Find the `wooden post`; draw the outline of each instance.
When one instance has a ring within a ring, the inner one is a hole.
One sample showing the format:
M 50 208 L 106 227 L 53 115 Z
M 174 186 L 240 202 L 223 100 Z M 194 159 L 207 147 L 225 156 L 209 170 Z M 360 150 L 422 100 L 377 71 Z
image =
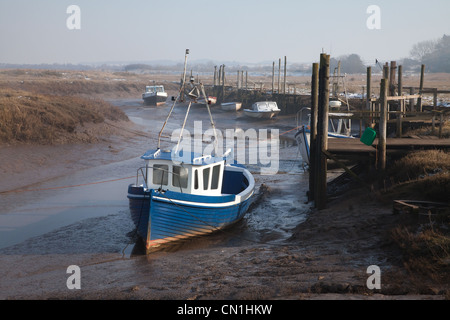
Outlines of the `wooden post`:
M 237 74 L 237 88 L 239 91 L 240 83 L 240 72 L 238 69 Z
M 433 109 L 432 116 L 432 129 L 431 134 L 434 135 L 435 135 L 435 125 L 436 113 Z
M 389 95 L 391 96 L 395 96 L 395 85 L 396 71 L 397 67 L 396 65 L 396 61 L 391 61 L 390 69 L 389 84 Z
M 436 88 L 434 88 L 433 97 L 433 109 L 436 109 L 437 108 L 438 100 L 438 89 Z
M 402 96 L 403 91 L 403 87 L 402 72 L 403 68 L 401 64 L 398 68 L 398 96 Z
M 247 90 L 248 88 L 248 71 L 246 71 L 246 75 L 245 86 Z
M 386 148 L 387 126 L 387 109 L 388 109 L 387 105 L 388 83 L 387 79 L 382 79 L 380 89 L 380 111 L 379 134 L 379 146 L 378 144 L 379 158 L 378 156 L 379 162 L 378 166 L 380 170 L 385 170 L 386 166 Z
M 308 197 L 310 201 L 315 199 L 314 193 L 315 187 L 315 182 L 317 181 L 316 166 L 316 149 L 317 131 L 318 111 L 319 77 L 319 63 L 313 63 L 312 71 L 311 92 L 311 107 L 310 130 L 310 143 L 309 176 L 309 192 Z
M 280 94 L 280 89 L 281 73 L 281 57 L 279 60 L 278 80 L 278 86 L 277 93 Z
M 442 139 L 442 129 L 444 120 L 443 119 L 443 113 L 441 110 L 440 114 L 440 118 L 439 133 L 439 139 Z
M 273 62 L 272 75 L 272 96 L 274 93 L 274 86 L 275 70 L 275 62 Z
M 316 170 L 318 174 L 316 181 L 315 191 L 316 207 L 321 210 L 326 208 L 327 194 L 327 158 L 324 153 L 328 150 L 328 119 L 329 97 L 329 87 L 330 65 L 330 56 L 322 53 L 320 58 L 319 81 L 318 110 L 318 122 L 316 146 L 316 153 L 317 157 L 315 160 L 317 165 Z
M 383 69 L 383 78 L 388 80 L 389 78 L 389 67 L 388 63 L 386 63 Z
M 410 112 L 414 112 L 414 107 L 415 105 L 414 98 L 412 98 L 409 100 Z M 414 95 L 415 91 L 414 87 L 410 87 L 410 94 L 411 96 Z
M 421 95 L 423 94 L 424 78 L 425 69 L 425 65 L 422 65 L 421 68 L 420 86 L 419 90 L 419 94 Z M 423 112 L 422 105 L 422 97 L 420 97 L 417 102 L 418 106 L 417 107 L 419 108 L 417 108 L 419 112 Z
M 214 66 L 214 81 L 213 79 L 214 83 L 213 81 L 213 87 L 217 86 L 216 85 L 217 70 L 217 66 Z
M 286 82 L 287 66 L 287 58 L 285 55 L 284 60 L 284 77 L 283 90 L 283 94 L 286 94 Z
M 225 65 L 223 65 L 222 72 L 222 101 L 224 101 L 225 97 Z

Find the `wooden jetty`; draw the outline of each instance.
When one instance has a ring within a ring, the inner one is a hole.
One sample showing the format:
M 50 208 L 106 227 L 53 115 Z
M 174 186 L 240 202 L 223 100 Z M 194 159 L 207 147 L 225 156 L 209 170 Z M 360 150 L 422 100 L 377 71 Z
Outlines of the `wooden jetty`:
M 356 179 L 360 178 L 344 165 L 341 160 L 346 159 L 364 158 L 368 159 L 375 158 L 375 167 L 382 172 L 386 169 L 387 155 L 402 154 L 417 150 L 450 149 L 450 139 L 435 139 L 427 138 L 423 139 L 416 137 L 402 138 L 402 122 L 407 113 L 406 101 L 409 101 L 410 112 L 414 112 L 416 108 L 422 113 L 422 94 L 425 90 L 423 86 L 424 66 L 423 65 L 419 90 L 419 95 L 403 95 L 401 85 L 396 96 L 392 79 L 393 71 L 389 72 L 389 67 L 385 66 L 383 79 L 381 79 L 379 99 L 372 99 L 369 92 L 366 105 L 368 110 L 361 110 L 359 117 L 367 117 L 367 111 L 373 126 L 378 125 L 378 138 L 370 145 L 365 145 L 358 139 L 328 139 L 329 101 L 329 84 L 330 72 L 329 68 L 330 56 L 321 53 L 320 64 L 313 63 L 311 107 L 310 164 L 310 178 L 309 199 L 314 201 L 316 209 L 322 210 L 326 208 L 327 198 L 327 159 L 332 159 Z M 397 138 L 388 138 L 388 121 L 391 116 L 396 118 L 397 130 Z M 443 112 L 439 111 L 440 119 L 440 131 L 442 130 L 443 118 Z M 397 110 L 390 110 L 390 105 L 394 101 L 397 105 Z M 432 121 L 434 130 L 436 110 L 432 110 L 433 117 Z M 368 67 L 368 88 L 370 88 L 370 76 Z M 441 92 L 434 90 L 436 94 Z M 417 98 L 417 104 L 413 100 Z M 401 83 L 401 76 L 398 77 Z
M 450 139 L 406 138 L 388 138 L 386 141 L 386 149 L 387 153 L 402 153 L 419 150 L 445 150 L 450 149 Z M 358 139 L 328 139 L 328 151 L 333 154 L 339 156 L 363 156 L 377 153 L 380 143 L 379 139 L 375 139 L 371 147 L 364 144 Z

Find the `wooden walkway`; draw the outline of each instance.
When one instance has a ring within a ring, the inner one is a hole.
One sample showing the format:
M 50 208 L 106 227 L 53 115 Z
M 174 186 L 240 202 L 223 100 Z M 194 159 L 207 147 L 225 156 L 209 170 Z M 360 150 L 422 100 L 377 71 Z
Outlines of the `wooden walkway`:
M 427 139 L 415 138 L 388 138 L 386 142 L 386 148 L 388 152 L 406 152 L 416 150 L 431 150 L 435 149 L 444 150 L 450 149 L 450 139 L 433 139 L 425 138 Z M 353 156 L 375 154 L 377 151 L 378 143 L 378 139 L 375 140 L 372 146 L 368 146 L 364 144 L 358 139 L 328 139 L 328 151 L 333 154 L 338 155 L 355 155 Z

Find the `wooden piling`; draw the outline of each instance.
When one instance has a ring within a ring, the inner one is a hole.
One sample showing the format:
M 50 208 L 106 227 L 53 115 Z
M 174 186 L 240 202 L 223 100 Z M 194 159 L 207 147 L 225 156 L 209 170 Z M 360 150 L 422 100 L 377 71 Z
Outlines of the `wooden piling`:
M 402 65 L 399 65 L 398 68 L 398 96 L 403 96 L 403 76 L 402 78 L 403 69 Z
M 423 93 L 424 81 L 425 65 L 422 65 L 421 68 L 420 86 L 419 90 L 419 94 L 422 95 Z M 423 112 L 422 105 L 422 97 L 419 97 L 417 101 L 417 108 L 419 112 Z
M 371 83 L 372 73 L 372 69 L 371 67 L 367 67 L 367 87 L 366 92 L 366 110 L 368 111 L 372 111 L 371 94 Z M 371 112 L 370 115 L 370 121 L 373 122 L 373 116 Z
M 274 94 L 274 86 L 275 70 L 275 62 L 273 62 L 272 73 L 272 94 Z
M 322 53 L 320 58 L 319 81 L 318 110 L 318 121 L 316 147 L 316 171 L 318 174 L 316 178 L 316 184 L 314 193 L 316 206 L 319 210 L 325 209 L 327 200 L 327 158 L 324 152 L 326 152 L 328 148 L 328 120 L 329 98 L 329 88 L 330 66 L 330 56 Z
M 387 120 L 388 104 L 387 99 L 388 87 L 388 83 L 387 79 L 382 79 L 380 87 L 380 111 L 379 134 L 379 141 L 378 148 L 379 146 L 378 153 L 379 151 L 378 162 L 379 160 L 378 167 L 379 169 L 384 170 L 386 169 L 386 149 L 387 127 Z
M 215 88 L 216 84 L 217 72 L 217 66 L 214 66 L 214 80 L 213 85 Z
M 410 98 L 409 102 L 410 110 L 408 111 L 413 112 L 414 112 L 415 109 L 414 108 L 415 105 L 414 98 Z M 412 86 L 410 89 L 410 94 L 411 96 L 415 94 L 415 90 Z
M 396 66 L 396 61 L 391 61 L 390 67 L 389 86 L 389 95 L 391 96 L 395 96 L 395 83 L 397 64 Z
M 286 83 L 287 67 L 287 58 L 285 55 L 284 60 L 284 73 L 283 90 L 283 94 L 286 94 Z
M 310 202 L 315 199 L 314 193 L 315 187 L 315 183 L 317 179 L 316 164 L 316 146 L 317 132 L 318 110 L 319 79 L 319 63 L 313 63 L 312 71 L 311 92 L 311 106 L 310 129 L 310 140 L 309 179 L 309 191 L 308 198 Z

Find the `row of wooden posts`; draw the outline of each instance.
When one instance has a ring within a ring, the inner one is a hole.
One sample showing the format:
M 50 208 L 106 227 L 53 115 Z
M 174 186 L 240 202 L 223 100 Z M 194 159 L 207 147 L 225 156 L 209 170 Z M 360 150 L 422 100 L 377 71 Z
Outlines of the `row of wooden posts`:
M 278 62 L 278 69 L 277 90 L 275 87 L 275 80 L 276 76 L 275 71 L 275 62 L 273 62 L 272 69 L 272 92 L 283 93 L 285 94 L 288 88 L 287 83 L 287 58 L 285 55 L 284 60 L 284 72 L 283 80 L 281 83 L 281 63 L 282 59 L 280 58 Z M 216 65 L 214 68 L 214 75 L 213 86 L 220 86 L 225 87 L 225 65 L 220 65 L 218 70 Z M 238 70 L 237 75 L 236 86 L 238 90 L 243 88 L 248 89 L 248 71 Z M 244 71 L 245 73 L 245 81 L 244 78 Z M 262 89 L 262 83 L 261 85 L 261 91 Z
M 320 64 L 316 63 L 313 64 L 311 91 L 311 110 L 310 133 L 310 160 L 309 199 L 314 200 L 316 208 L 320 210 L 326 208 L 327 196 L 327 159 L 332 156 L 328 151 L 328 124 L 329 98 L 330 94 L 329 90 L 330 78 L 330 56 L 326 54 L 321 54 L 320 59 Z M 421 99 L 421 95 L 409 96 L 401 96 L 394 97 L 392 83 L 393 76 L 386 73 L 389 69 L 385 67 L 385 73 L 380 85 L 380 96 L 378 101 L 374 100 L 370 99 L 370 69 L 368 69 L 368 101 L 372 103 L 376 101 L 379 109 L 378 146 L 378 159 L 377 166 L 379 170 L 386 170 L 386 146 L 387 132 L 388 110 L 388 101 L 395 100 L 401 100 L 413 98 Z M 392 96 L 388 96 L 389 90 Z

